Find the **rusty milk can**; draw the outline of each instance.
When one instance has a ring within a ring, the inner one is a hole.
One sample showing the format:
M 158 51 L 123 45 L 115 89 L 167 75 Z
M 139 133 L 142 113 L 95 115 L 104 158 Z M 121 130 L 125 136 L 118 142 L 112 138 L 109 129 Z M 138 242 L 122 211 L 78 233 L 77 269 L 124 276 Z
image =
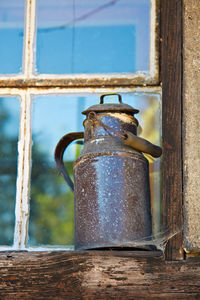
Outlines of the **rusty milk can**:
M 75 250 L 88 249 L 120 247 L 124 247 L 134 245 L 134 241 L 144 239 L 152 235 L 152 228 L 150 198 L 149 173 L 149 164 L 142 152 L 147 153 L 155 157 L 159 157 L 162 151 L 160 147 L 156 146 L 145 140 L 137 136 L 137 130 L 138 122 L 134 115 L 140 111 L 128 105 L 123 103 L 120 94 L 114 94 L 118 97 L 119 103 L 115 104 L 111 103 L 104 104 L 104 97 L 109 95 L 100 96 L 100 104 L 92 106 L 82 112 L 87 117 L 84 121 L 84 132 L 69 133 L 62 138 L 57 145 L 55 152 L 55 159 L 59 170 L 62 174 L 70 187 L 74 191 L 75 237 Z M 78 158 L 74 163 L 74 185 L 64 167 L 63 159 L 63 155 L 66 148 L 72 141 L 84 137 L 84 146 L 83 150 Z

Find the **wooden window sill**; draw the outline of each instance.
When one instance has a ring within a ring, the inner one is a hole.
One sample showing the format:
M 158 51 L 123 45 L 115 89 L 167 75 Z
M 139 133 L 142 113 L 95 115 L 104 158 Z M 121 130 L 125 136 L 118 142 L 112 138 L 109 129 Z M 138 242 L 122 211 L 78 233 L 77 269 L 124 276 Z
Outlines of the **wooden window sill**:
M 163 298 L 172 299 L 192 299 L 200 297 L 199 283 L 200 279 L 200 258 L 178 261 L 165 261 L 162 252 L 156 251 L 75 251 L 68 252 L 64 251 L 36 252 L 13 252 L 9 251 L 0 253 L 0 291 L 1 299 L 43 299 L 47 297 L 49 299 L 153 299 Z

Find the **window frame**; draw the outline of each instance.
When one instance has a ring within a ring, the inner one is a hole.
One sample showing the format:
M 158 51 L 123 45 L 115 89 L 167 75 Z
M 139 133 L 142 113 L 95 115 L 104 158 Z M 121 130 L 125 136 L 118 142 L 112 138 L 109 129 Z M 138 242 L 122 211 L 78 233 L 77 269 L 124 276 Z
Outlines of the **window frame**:
M 182 152 L 181 144 L 182 102 L 182 21 L 182 0 L 152 0 L 156 5 L 157 16 L 155 22 L 160 22 L 160 42 L 158 46 L 159 38 L 155 42 L 156 46 L 160 53 L 160 76 L 159 81 L 142 81 L 132 82 L 121 80 L 120 82 L 112 78 L 111 82 L 103 79 L 99 81 L 90 82 L 84 77 L 79 86 L 82 92 L 94 86 L 98 91 L 102 91 L 100 87 L 104 86 L 104 91 L 112 89 L 119 89 L 132 91 L 138 87 L 145 90 L 149 89 L 160 88 L 162 83 L 162 99 L 163 107 L 162 111 L 163 137 L 163 183 L 163 199 L 164 225 L 176 231 L 177 229 L 181 231 L 172 238 L 168 243 L 165 254 L 167 259 L 184 259 L 184 253 L 182 247 L 183 238 L 182 237 Z M 33 76 L 33 67 L 34 57 L 33 50 L 35 31 L 34 25 L 35 11 L 35 1 L 27 0 L 26 4 L 27 16 L 25 35 L 25 49 L 24 56 L 26 56 L 23 75 L 0 77 L 0 89 L 11 95 L 19 95 L 23 98 L 22 105 L 21 131 L 23 135 L 23 141 L 30 139 L 31 133 L 30 121 L 31 111 L 31 95 L 34 90 L 47 92 L 56 87 L 57 91 L 63 91 L 75 88 L 73 79 L 64 76 L 45 75 L 47 79 L 42 79 L 43 75 Z M 20 179 L 23 187 L 29 187 L 30 169 L 31 141 L 24 143 L 25 150 L 21 158 L 19 155 L 20 169 L 24 164 L 23 178 L 18 179 L 18 185 L 20 185 Z M 19 225 L 15 232 L 21 232 L 21 240 L 15 240 L 16 249 L 25 249 L 25 242 L 27 238 L 27 229 L 28 219 L 19 216 Z M 29 188 L 25 188 L 18 199 L 17 207 L 25 206 L 24 214 L 28 213 L 27 199 L 29 196 Z M 20 211 L 16 211 L 16 215 L 21 213 Z
M 164 257 L 160 251 L 150 252 L 140 251 L 80 251 L 64 252 L 60 251 L 38 252 L 1 252 L 0 257 L 0 262 L 3 267 L 0 271 L 2 281 L 0 283 L 1 296 L 7 298 L 15 295 L 15 299 L 35 297 L 42 299 L 46 297 L 78 299 L 115 299 L 121 297 L 121 299 L 144 299 L 167 298 L 179 299 L 198 298 L 200 294 L 197 282 L 200 280 L 200 261 L 198 257 L 186 256 L 183 251 L 182 220 L 182 200 L 183 175 L 182 164 L 182 56 L 182 18 L 183 0 L 161 0 L 160 5 L 160 72 L 160 83 L 162 87 L 163 105 L 162 117 L 163 125 L 163 198 L 165 202 L 163 209 L 165 213 L 164 224 L 175 229 L 181 229 L 179 233 L 169 240 Z
M 183 259 L 185 254 L 183 248 L 183 234 L 182 230 L 183 226 L 183 195 L 182 191 L 183 187 L 183 168 L 182 139 L 182 71 L 183 67 L 182 54 L 182 17 L 183 1 L 181 0 L 169 1 L 165 0 L 161 2 L 161 59 L 160 64 L 162 88 L 162 101 L 163 105 L 162 110 L 163 124 L 162 128 L 163 140 L 163 150 L 162 163 L 163 172 L 162 176 L 163 184 L 163 204 L 164 226 L 168 226 L 174 230 L 179 230 L 179 233 L 169 240 L 165 253 L 165 257 L 170 260 Z
M 71 74 L 66 75 L 62 74 L 34 74 L 35 59 L 35 55 L 34 51 L 35 47 L 36 31 L 36 0 L 26 0 L 25 11 L 24 49 L 23 58 L 23 74 L 8 74 L 4 76 L 0 76 L 0 95 L 11 95 L 21 98 L 20 142 L 18 162 L 17 194 L 16 199 L 14 245 L 10 248 L 19 250 L 22 249 L 27 250 L 28 223 L 29 219 L 29 205 L 31 162 L 31 149 L 32 145 L 31 138 L 31 111 L 32 101 L 31 97 L 40 94 L 58 94 L 82 92 L 96 93 L 110 93 L 110 89 L 113 92 L 144 92 L 161 93 L 161 88 L 159 84 L 159 36 L 158 32 L 159 28 L 159 20 L 160 0 L 151 0 L 151 29 L 151 38 L 150 71 L 148 75 L 143 74 L 139 76 L 135 73 L 126 75 L 124 74 L 115 74 L 117 75 L 103 74 L 98 75 L 92 74 Z M 0 246 L 1 251 L 10 247 Z
M 37 74 L 35 71 L 35 51 L 34 53 L 37 29 L 36 26 L 36 12 L 37 0 L 25 0 L 25 23 L 24 40 L 23 63 L 22 67 L 23 73 L 11 75 L 13 74 L 0 75 L 0 87 L 32 88 L 33 87 L 39 88 L 55 87 L 77 87 L 81 88 L 92 87 L 124 87 L 153 85 L 152 86 L 159 85 L 159 41 L 158 37 L 159 25 L 159 18 L 160 0 L 151 0 L 151 7 L 150 16 L 151 22 L 150 27 L 154 30 L 151 30 L 150 53 L 150 65 L 149 70 L 147 73 L 139 71 L 139 73 L 107 74 Z

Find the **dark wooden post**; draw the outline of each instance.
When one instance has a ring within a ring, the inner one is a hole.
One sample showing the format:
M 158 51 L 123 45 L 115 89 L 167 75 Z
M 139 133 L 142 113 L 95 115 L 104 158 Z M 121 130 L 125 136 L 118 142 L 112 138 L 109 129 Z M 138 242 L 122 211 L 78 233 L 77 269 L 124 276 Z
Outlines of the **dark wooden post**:
M 181 147 L 182 139 L 181 129 L 182 117 L 182 0 L 161 0 L 161 69 L 161 77 L 163 96 L 162 100 L 163 106 L 163 111 L 162 115 L 163 121 L 163 157 L 163 204 L 164 226 L 173 230 L 180 230 L 180 232 L 169 241 L 166 250 L 166 260 L 178 260 L 183 259 L 182 240 L 182 145 Z

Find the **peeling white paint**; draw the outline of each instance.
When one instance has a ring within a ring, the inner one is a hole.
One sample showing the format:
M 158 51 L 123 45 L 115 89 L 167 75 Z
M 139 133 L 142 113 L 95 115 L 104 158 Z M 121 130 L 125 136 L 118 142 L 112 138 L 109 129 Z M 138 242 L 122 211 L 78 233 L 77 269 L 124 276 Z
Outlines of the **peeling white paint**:
M 82 88 L 84 87 L 78 88 L 70 88 L 56 87 L 52 87 L 47 89 L 37 88 L 30 88 L 30 91 L 32 95 L 57 95 L 57 96 L 65 94 L 77 94 L 84 93 L 90 95 L 95 93 L 98 94 L 104 94 L 109 93 L 112 91 L 114 93 L 138 93 L 161 94 L 162 90 L 161 87 L 157 86 L 152 86 L 154 87 L 147 86 L 149 87 L 130 87 L 122 88 L 124 87 L 119 87 L 111 88 L 113 87 L 91 88 Z
M 18 148 L 18 174 L 16 188 L 16 195 L 15 216 L 15 224 L 14 243 L 14 247 L 17 248 L 19 247 L 20 242 L 19 242 L 21 234 L 21 201 L 21 197 L 23 186 L 23 182 L 22 178 L 24 162 L 24 132 L 25 128 L 24 128 L 25 108 L 25 94 L 21 95 L 21 102 L 20 123 L 19 137 Z
M 157 40 L 156 31 L 156 26 L 157 28 L 159 24 L 156 23 L 157 16 L 156 7 L 156 0 L 151 0 L 151 14 L 150 21 L 151 19 L 150 30 L 150 38 L 151 42 L 150 47 L 150 78 L 155 78 L 158 74 L 159 70 L 158 72 L 158 55 L 156 47 Z
M 36 0 L 26 0 L 26 4 L 25 7 L 26 11 L 25 26 L 24 38 L 23 67 L 22 67 L 25 77 L 26 78 L 30 78 L 32 75 L 34 71 L 35 67 L 35 50 L 36 30 Z
M 29 194 L 30 172 L 31 154 L 30 156 L 31 150 L 31 97 L 29 91 L 25 91 L 23 95 L 21 95 L 21 105 L 20 128 L 20 133 L 18 145 L 18 168 L 17 187 L 16 200 L 15 215 L 16 219 L 15 222 L 14 245 L 14 249 L 23 249 L 26 247 L 26 243 L 28 232 L 29 207 Z
M 57 78 L 55 79 L 69 79 L 80 80 L 84 79 L 88 80 L 92 79 L 93 80 L 107 80 L 122 79 L 126 80 L 127 79 L 136 79 L 138 78 L 143 79 L 146 81 L 153 81 L 154 78 L 147 72 L 138 71 L 134 73 L 128 73 L 118 74 L 114 73 L 106 74 L 55 74 L 39 74 L 31 77 L 32 79 L 43 80 L 49 79 L 50 80 Z
M 161 95 L 162 91 L 161 87 L 157 86 L 149 86 L 145 87 L 130 87 L 122 88 L 124 87 L 119 87 L 111 88 L 113 87 L 101 88 L 73 88 L 59 87 L 39 88 L 29 88 L 29 91 L 32 96 L 37 95 L 42 95 L 46 96 L 51 95 L 61 96 L 65 94 L 77 94 L 84 93 L 89 95 L 94 94 L 104 94 L 109 93 L 112 91 L 114 93 L 135 93 L 136 96 L 138 94 L 136 93 L 149 94 L 157 94 Z M 8 96 L 12 95 L 13 96 L 19 96 L 24 94 L 24 90 L 23 90 L 19 88 L 0 88 L 0 95 Z
M 93 140 L 89 143 L 94 144 L 92 143 L 98 144 L 100 142 L 104 141 L 106 139 L 102 138 L 97 139 L 99 138 Z

